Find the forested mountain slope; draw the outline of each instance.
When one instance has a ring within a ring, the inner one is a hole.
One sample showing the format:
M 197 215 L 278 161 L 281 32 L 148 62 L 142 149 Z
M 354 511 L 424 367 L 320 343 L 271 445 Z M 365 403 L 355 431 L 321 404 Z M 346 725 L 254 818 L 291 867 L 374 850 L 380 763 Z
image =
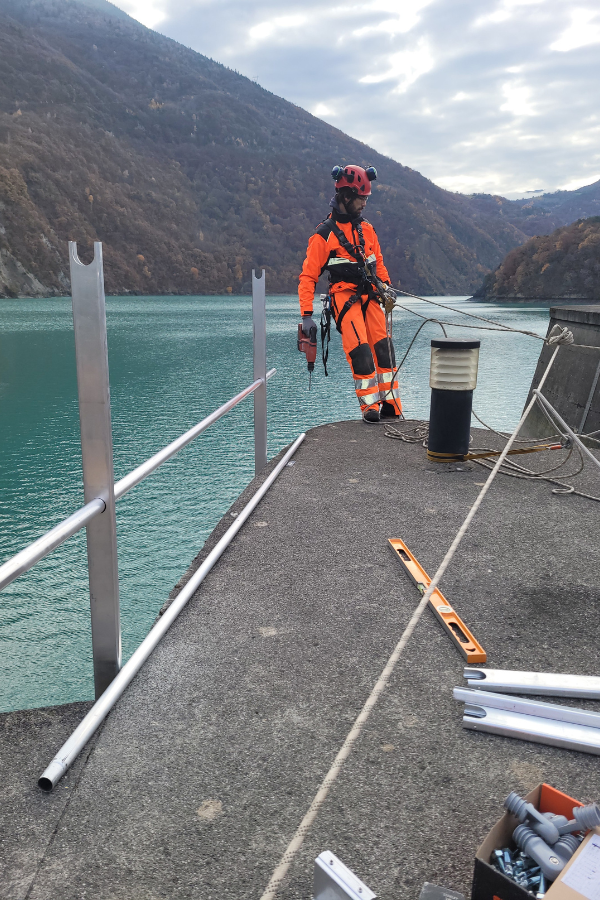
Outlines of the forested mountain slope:
M 521 300 L 582 299 L 600 301 L 600 216 L 594 216 L 557 229 L 550 234 L 532 238 L 523 245 L 511 251 L 497 269 L 485 277 L 483 285 L 474 296 L 487 300 L 510 299 Z
M 70 0 L 0 0 L 0 296 L 68 292 L 67 239 L 76 239 L 86 249 L 95 239 L 105 242 L 106 290 L 115 293 L 214 292 L 247 290 L 252 266 L 267 268 L 269 291 L 294 291 L 308 236 L 327 212 L 332 189 L 330 167 L 339 161 L 373 163 L 381 174 L 367 212 L 377 228 L 393 279 L 414 291 L 467 294 L 525 236 L 497 215 L 475 209 L 467 198 L 441 190 L 418 173 L 388 159 L 236 73 L 143 27 L 101 0 L 88 0 L 89 6 Z

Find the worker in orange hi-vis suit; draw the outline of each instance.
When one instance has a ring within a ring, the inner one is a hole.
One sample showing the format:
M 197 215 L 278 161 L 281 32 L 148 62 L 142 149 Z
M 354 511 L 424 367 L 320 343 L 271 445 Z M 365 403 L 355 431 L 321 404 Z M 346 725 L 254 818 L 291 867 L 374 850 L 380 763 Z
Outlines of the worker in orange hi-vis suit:
M 368 424 L 398 419 L 402 412 L 398 382 L 392 381 L 395 365 L 394 348 L 386 327 L 386 317 L 378 299 L 382 292 L 375 289 L 374 282 L 378 279 L 383 290 L 391 284 L 375 230 L 362 216 L 371 188 L 371 181 L 377 177 L 376 169 L 350 165 L 345 167 L 335 166 L 332 173 L 336 186 L 336 193 L 330 204 L 332 211 L 311 236 L 299 281 L 299 295 L 303 334 L 309 335 L 311 327 L 316 325 L 312 317 L 315 288 L 320 277 L 327 269 L 330 286 L 331 309 L 354 379 L 355 388 L 364 421 Z

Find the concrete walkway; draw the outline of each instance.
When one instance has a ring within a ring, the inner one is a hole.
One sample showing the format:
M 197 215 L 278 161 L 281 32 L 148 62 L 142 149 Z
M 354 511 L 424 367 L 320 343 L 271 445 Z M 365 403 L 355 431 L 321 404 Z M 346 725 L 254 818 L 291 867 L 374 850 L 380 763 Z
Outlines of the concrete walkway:
M 486 478 L 475 463 L 453 466 L 428 463 L 423 448 L 386 439 L 383 428 L 344 422 L 314 429 L 170 631 L 108 719 L 97 739 L 51 796 L 39 793 L 34 781 L 84 711 L 80 706 L 0 716 L 0 760 L 3 776 L 0 816 L 4 867 L 0 896 L 9 900 L 258 899 L 420 598 L 387 547 L 387 537 L 402 537 L 432 575 Z M 324 849 L 332 850 L 382 898 L 416 900 L 425 880 L 469 893 L 474 853 L 484 834 L 502 813 L 502 800 L 512 790 L 525 792 L 543 779 L 586 802 L 600 798 L 600 768 L 597 757 L 462 730 L 462 705 L 452 700 L 452 688 L 462 683 L 463 662 L 429 611 L 424 614 L 395 674 L 294 863 L 280 898 L 311 898 L 313 859 Z M 598 572 L 600 505 L 577 497 L 552 495 L 550 485 L 499 477 L 441 587 L 488 652 L 489 667 L 597 674 L 600 631 Z M 257 486 L 254 482 L 222 521 L 192 568 L 201 560 Z M 600 478 L 587 473 L 581 483 L 600 496 Z M 475 431 L 475 444 L 490 447 L 488 432 Z M 550 468 L 558 453 L 535 461 Z

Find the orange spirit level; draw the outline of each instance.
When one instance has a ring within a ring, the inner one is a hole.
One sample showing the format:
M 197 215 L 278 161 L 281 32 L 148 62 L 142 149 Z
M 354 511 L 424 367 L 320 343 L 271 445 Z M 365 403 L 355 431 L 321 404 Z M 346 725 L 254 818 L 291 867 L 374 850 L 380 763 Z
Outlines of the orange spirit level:
M 440 591 L 436 587 L 429 600 L 429 605 L 454 644 L 468 663 L 481 663 L 486 661 L 487 657 L 486 653 Z M 415 558 L 403 541 L 399 539 L 389 539 L 389 543 L 395 555 L 416 585 L 421 594 L 425 593 L 431 582 L 430 578 Z

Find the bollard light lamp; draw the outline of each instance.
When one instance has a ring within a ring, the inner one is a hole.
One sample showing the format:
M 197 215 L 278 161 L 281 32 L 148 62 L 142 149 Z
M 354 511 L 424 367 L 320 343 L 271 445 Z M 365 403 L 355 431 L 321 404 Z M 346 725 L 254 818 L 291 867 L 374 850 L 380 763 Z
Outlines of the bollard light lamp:
M 430 377 L 431 398 L 427 457 L 431 460 L 445 462 L 463 460 L 469 449 L 472 400 L 477 381 L 480 341 L 442 338 L 431 340 L 431 354 Z

